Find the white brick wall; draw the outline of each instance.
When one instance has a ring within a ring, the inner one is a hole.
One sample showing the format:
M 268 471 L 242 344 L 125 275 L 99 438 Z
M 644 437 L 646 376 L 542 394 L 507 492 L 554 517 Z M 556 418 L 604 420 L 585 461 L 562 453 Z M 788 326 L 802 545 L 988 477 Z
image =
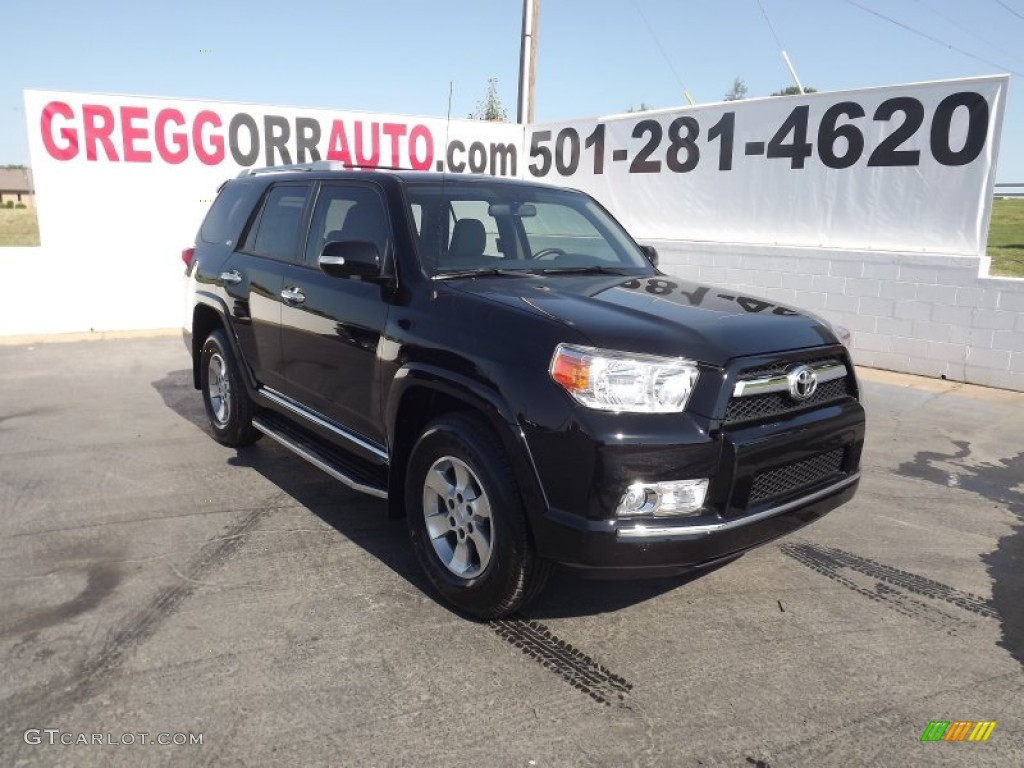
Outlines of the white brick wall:
M 979 277 L 987 272 L 989 259 L 928 254 L 837 251 L 682 241 L 648 241 L 658 248 L 662 270 L 682 278 L 721 285 L 773 301 L 807 309 L 852 330 L 854 356 L 858 364 L 1024 392 L 1024 279 Z
M 854 355 L 859 364 L 1024 392 L 1024 279 L 978 277 L 988 269 L 988 259 L 907 253 L 857 252 L 679 241 L 651 241 L 659 250 L 662 269 L 681 278 L 720 285 L 755 296 L 809 310 L 852 330 Z M 83 314 L 79 286 L 88 280 L 88 265 L 74 254 L 52 253 L 40 248 L 0 248 L 0 272 L 6 285 L 35 285 L 40 263 L 72 277 L 47 286 L 47 313 L 39 313 L 35 294 L 11 291 L 0 304 L 0 335 L 11 335 L 103 330 L 166 328 L 180 317 L 180 287 L 172 281 L 158 300 L 148 295 L 138 303 L 100 311 L 97 304 Z

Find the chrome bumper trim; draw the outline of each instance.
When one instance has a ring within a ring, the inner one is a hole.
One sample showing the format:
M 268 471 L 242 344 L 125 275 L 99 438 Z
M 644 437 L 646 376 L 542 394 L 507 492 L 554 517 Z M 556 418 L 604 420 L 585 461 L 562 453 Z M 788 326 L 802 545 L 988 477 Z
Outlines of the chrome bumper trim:
M 756 514 L 715 523 L 699 525 L 651 526 L 640 524 L 630 528 L 621 528 L 617 530 L 617 538 L 624 539 L 687 538 L 707 535 L 741 527 L 776 516 L 839 491 L 860 479 L 859 471 L 838 482 L 795 500 L 768 509 Z
M 738 381 L 734 386 L 733 397 L 743 397 L 776 392 L 785 392 L 789 390 L 789 381 L 786 374 L 776 376 Z M 813 368 L 819 384 L 845 377 L 848 373 L 846 365 L 839 363 Z

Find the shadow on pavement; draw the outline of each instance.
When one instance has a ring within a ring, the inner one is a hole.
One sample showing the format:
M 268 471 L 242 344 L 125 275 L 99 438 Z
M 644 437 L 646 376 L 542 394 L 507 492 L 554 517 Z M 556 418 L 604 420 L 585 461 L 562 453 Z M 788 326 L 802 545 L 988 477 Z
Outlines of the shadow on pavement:
M 230 465 L 252 468 L 326 523 L 370 554 L 447 610 L 453 610 L 441 601 L 417 563 L 407 539 L 405 521 L 388 519 L 387 502 L 354 492 L 269 439 L 263 439 L 254 445 L 237 451 L 236 456 L 228 460 Z M 589 580 L 557 569 L 543 594 L 523 611 L 523 618 L 565 618 L 610 612 L 649 600 L 703 576 L 714 568 L 680 576 L 625 582 Z M 210 434 L 200 393 L 193 388 L 191 370 L 184 369 L 170 372 L 152 385 L 170 410 Z
M 993 463 L 976 463 L 971 461 L 971 447 L 967 441 L 953 441 L 954 450 L 947 454 L 932 452 L 918 452 L 913 461 L 902 464 L 898 470 L 899 474 L 924 480 L 945 487 L 955 486 L 974 493 L 996 504 L 1004 504 L 1022 520 L 1008 535 L 1001 538 L 996 549 L 982 557 L 992 580 L 992 603 L 999 615 L 1003 637 L 999 645 L 1009 652 L 1020 664 L 1024 665 L 1024 553 L 1024 492 L 1018 489 L 1024 488 L 1024 452 Z

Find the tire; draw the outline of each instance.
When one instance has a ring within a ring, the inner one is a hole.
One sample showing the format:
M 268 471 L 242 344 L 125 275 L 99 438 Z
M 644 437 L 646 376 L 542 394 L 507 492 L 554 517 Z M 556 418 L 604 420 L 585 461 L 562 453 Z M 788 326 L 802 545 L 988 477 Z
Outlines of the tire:
M 406 518 L 413 547 L 419 563 L 438 592 L 456 608 L 477 618 L 490 619 L 508 616 L 524 606 L 542 590 L 550 572 L 552 564 L 537 557 L 530 536 L 521 497 L 502 446 L 487 424 L 471 414 L 453 413 L 436 420 L 423 431 L 410 455 L 405 486 Z
M 241 447 L 252 444 L 262 436 L 252 425 L 253 404 L 246 390 L 230 346 L 222 329 L 217 329 L 210 334 L 204 343 L 200 353 L 200 384 L 207 416 L 215 439 L 222 444 L 233 447 Z

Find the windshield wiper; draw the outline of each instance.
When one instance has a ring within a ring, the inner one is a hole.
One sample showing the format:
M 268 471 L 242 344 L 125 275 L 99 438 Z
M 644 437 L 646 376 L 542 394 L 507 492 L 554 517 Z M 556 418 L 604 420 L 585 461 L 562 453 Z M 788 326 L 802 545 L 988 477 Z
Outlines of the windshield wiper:
M 436 273 L 432 278 L 436 280 L 442 280 L 467 277 L 490 277 L 494 276 L 507 277 L 527 277 L 532 275 L 531 271 L 523 270 L 514 270 L 495 268 L 482 268 L 480 269 L 468 269 L 448 271 Z
M 538 271 L 542 274 L 600 274 L 617 275 L 622 276 L 628 273 L 618 268 L 613 268 L 600 265 L 590 265 L 586 266 L 570 266 L 546 268 Z

